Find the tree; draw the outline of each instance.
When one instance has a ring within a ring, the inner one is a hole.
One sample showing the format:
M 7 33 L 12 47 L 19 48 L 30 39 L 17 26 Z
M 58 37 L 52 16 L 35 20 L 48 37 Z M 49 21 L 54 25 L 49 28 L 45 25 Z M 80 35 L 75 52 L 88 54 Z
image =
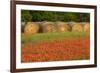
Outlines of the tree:
M 27 22 L 32 21 L 32 17 L 29 11 L 27 10 L 22 10 L 21 13 L 21 21 L 23 22 Z
M 24 22 L 35 21 L 33 22 L 38 21 L 38 22 L 41 21 L 53 21 L 51 22 L 59 21 L 68 22 L 72 21 L 77 22 L 89 22 L 90 20 L 90 14 L 89 13 L 85 13 L 71 12 L 62 12 L 48 11 L 38 11 L 26 10 L 22 10 L 22 13 L 21 18 L 23 19 L 20 19 Z

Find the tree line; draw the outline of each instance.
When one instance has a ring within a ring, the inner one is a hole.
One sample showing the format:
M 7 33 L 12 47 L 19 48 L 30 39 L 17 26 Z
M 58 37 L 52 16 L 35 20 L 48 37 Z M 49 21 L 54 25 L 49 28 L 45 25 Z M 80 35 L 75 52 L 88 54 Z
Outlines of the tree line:
M 21 21 L 24 22 L 31 22 L 32 21 L 36 22 L 47 21 L 51 21 L 53 22 L 57 21 L 70 22 L 70 21 L 77 22 L 90 22 L 90 14 L 89 13 L 85 13 L 71 12 L 62 12 L 48 11 L 40 11 L 26 10 L 22 10 L 21 13 Z

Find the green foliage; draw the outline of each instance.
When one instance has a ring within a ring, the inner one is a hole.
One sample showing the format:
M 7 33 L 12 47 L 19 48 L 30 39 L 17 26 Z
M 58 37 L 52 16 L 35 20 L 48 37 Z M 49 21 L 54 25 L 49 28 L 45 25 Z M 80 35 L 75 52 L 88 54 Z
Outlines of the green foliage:
M 67 21 L 77 21 L 78 18 L 75 13 L 65 13 L 64 16 L 64 20 Z
M 89 22 L 90 20 L 90 14 L 88 13 L 82 13 L 68 12 L 61 12 L 47 11 L 36 11 L 26 10 L 22 10 L 22 16 L 21 14 L 22 21 L 26 21 L 24 22 L 31 21 L 61 21 L 68 22 L 72 21 L 79 22 Z
M 29 11 L 25 10 L 22 10 L 21 13 L 21 21 L 23 22 L 27 22 L 32 20 L 32 17 Z

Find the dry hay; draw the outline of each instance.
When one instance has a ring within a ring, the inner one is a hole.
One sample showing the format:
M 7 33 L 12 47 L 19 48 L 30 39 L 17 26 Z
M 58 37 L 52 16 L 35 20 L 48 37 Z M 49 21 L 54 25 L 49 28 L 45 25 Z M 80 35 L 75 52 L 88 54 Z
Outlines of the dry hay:
M 56 32 L 56 28 L 54 22 L 43 22 L 43 23 L 40 28 L 42 28 L 42 32 L 46 33 L 51 32 Z
M 82 24 L 76 23 L 78 24 L 74 24 L 72 28 L 72 31 L 83 32 L 83 28 Z
M 56 24 L 58 32 L 64 32 L 72 30 L 71 29 L 71 27 L 66 23 L 68 22 L 56 22 Z
M 33 22 L 28 22 L 25 26 L 24 31 L 25 33 L 30 34 L 34 34 L 38 32 L 39 28 L 38 24 L 37 24 Z
M 84 27 L 84 32 L 90 32 L 90 25 L 91 24 L 88 23 L 84 24 L 84 25 L 83 29 Z

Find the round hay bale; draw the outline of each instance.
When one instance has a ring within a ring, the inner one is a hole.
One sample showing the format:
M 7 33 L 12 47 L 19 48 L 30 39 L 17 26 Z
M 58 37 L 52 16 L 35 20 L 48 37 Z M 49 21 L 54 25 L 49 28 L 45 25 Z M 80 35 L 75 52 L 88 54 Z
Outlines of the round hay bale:
M 58 32 L 64 32 L 72 30 L 71 29 L 71 27 L 66 23 L 68 22 L 64 23 L 66 22 L 56 22 Z
M 82 25 L 77 23 L 78 24 L 74 24 L 72 28 L 72 31 L 83 32 L 83 28 Z
M 25 27 L 24 30 L 25 33 L 30 34 L 34 34 L 38 32 L 39 28 L 38 24 L 37 24 L 33 22 L 28 22 Z
M 56 28 L 54 22 L 44 22 L 41 26 L 43 27 L 41 27 L 43 32 L 45 33 L 52 32 L 56 32 Z
M 84 28 L 84 32 L 90 32 L 90 24 L 88 23 L 86 23 L 83 28 Z

